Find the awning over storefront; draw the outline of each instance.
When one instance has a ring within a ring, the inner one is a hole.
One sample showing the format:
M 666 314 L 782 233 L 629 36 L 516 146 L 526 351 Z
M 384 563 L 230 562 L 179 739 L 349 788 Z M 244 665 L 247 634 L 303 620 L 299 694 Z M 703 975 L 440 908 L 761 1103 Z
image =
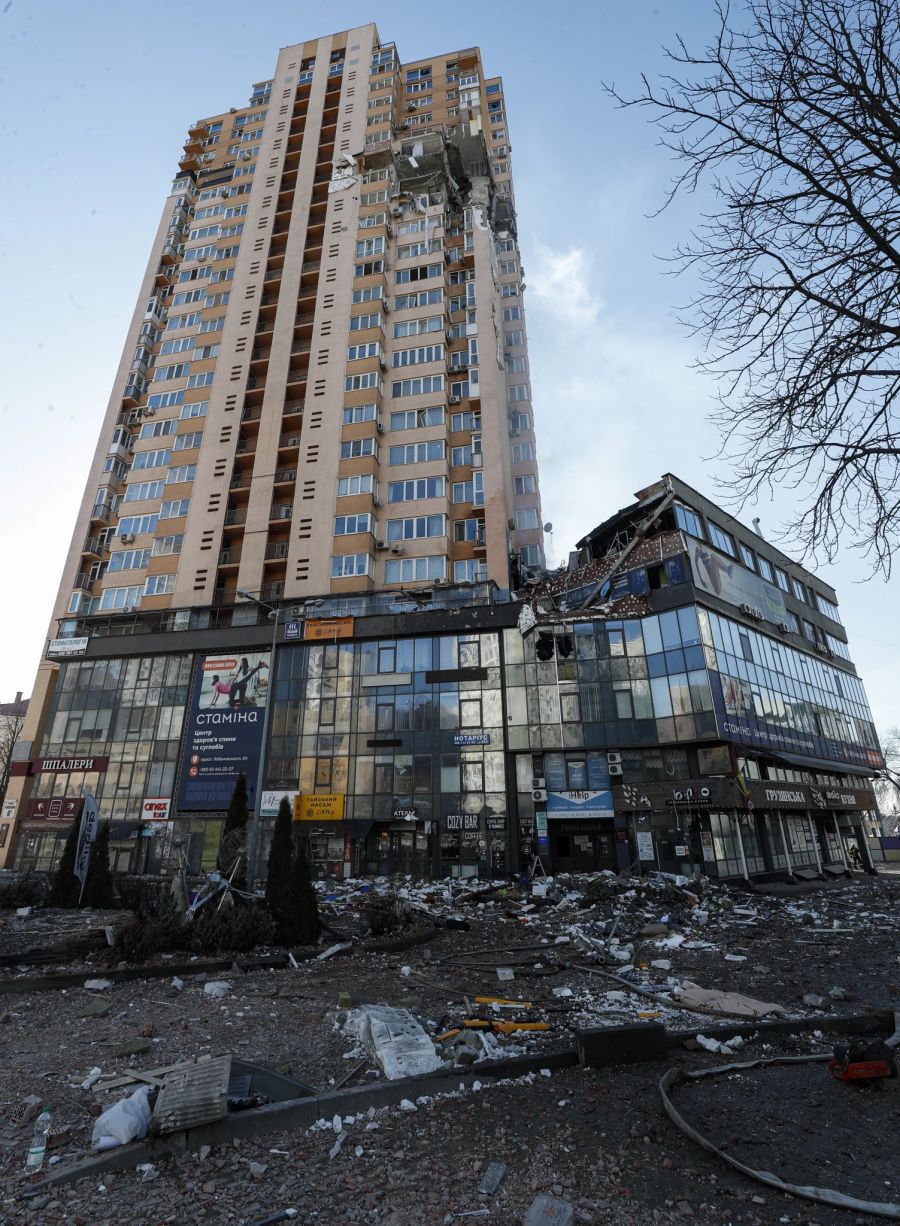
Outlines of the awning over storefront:
M 772 753 L 772 756 L 791 765 L 800 767 L 813 768 L 844 773 L 851 773 L 860 777 L 871 778 L 876 777 L 876 772 L 868 768 L 845 762 L 791 754 L 783 752 Z

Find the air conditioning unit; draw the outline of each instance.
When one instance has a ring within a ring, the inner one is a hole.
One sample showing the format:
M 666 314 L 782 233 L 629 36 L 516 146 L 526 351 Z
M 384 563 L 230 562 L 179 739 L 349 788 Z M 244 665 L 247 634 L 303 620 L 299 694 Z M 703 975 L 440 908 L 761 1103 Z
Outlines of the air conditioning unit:
M 382 299 L 382 307 L 385 314 L 389 314 L 391 309 L 389 301 L 386 299 Z
M 533 777 L 532 782 L 532 789 L 546 789 L 546 781 L 544 777 Z
M 789 626 L 783 622 L 778 625 L 779 630 L 783 633 L 789 633 Z
M 621 777 L 623 774 L 623 769 L 621 764 L 610 764 L 608 768 L 608 773 L 610 777 Z
M 241 156 L 243 160 L 249 160 L 253 156 L 249 150 L 247 151 L 242 151 Z
M 402 208 L 396 205 L 391 205 L 391 215 L 398 218 L 403 216 L 403 212 Z
M 123 544 L 130 544 L 134 542 L 135 538 L 134 534 L 124 534 L 119 538 Z
M 397 555 L 401 555 L 405 554 L 406 550 L 404 546 L 397 544 L 395 544 L 390 547 L 393 554 Z
M 380 369 L 384 372 L 388 371 L 388 366 L 384 356 L 379 356 L 379 363 Z
M 407 112 L 414 112 L 418 109 L 416 102 L 409 102 L 406 106 Z
M 386 540 L 377 540 L 375 544 L 376 551 L 381 551 L 385 550 L 390 547 Z
M 230 107 L 228 112 L 233 114 L 237 112 L 237 108 L 235 107 Z
M 533 789 L 532 794 L 532 800 L 537 803 L 546 803 L 547 799 L 547 790 L 544 788 L 539 788 L 537 789 Z
M 372 501 L 374 506 L 381 506 L 381 500 L 378 494 L 373 494 Z
M 449 404 L 454 405 L 459 405 L 461 402 L 461 398 L 458 396 L 451 395 L 448 399 Z
M 617 764 L 621 765 L 621 753 L 617 752 L 608 752 L 606 756 L 607 757 L 607 761 L 610 765 Z
M 384 426 L 382 421 L 376 419 L 376 429 L 379 434 L 384 434 Z
M 515 530 L 515 520 L 511 518 L 508 521 L 508 528 L 511 532 Z
M 389 237 L 393 237 L 394 233 L 393 228 L 389 223 L 386 223 L 385 230 L 386 228 L 386 233 Z
M 145 417 L 152 417 L 155 413 L 155 408 L 146 406 L 141 410 Z

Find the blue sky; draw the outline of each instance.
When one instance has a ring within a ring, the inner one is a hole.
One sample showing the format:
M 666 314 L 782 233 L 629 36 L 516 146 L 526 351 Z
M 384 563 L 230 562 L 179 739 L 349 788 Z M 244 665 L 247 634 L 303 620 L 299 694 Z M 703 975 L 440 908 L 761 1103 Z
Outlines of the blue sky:
M 405 34 L 387 6 L 272 0 L 254 5 L 222 0 L 206 11 L 165 0 L 154 4 L 0 0 L 0 172 L 6 184 L 0 239 L 5 291 L 0 297 L 0 327 L 5 353 L 0 391 L 0 478 L 6 498 L 0 529 L 0 558 L 17 598 L 0 602 L 0 701 L 31 687 L 73 521 L 151 241 L 189 122 L 246 100 L 252 83 L 270 77 L 278 47 L 372 20 L 408 61 L 478 43 L 487 73 L 504 75 L 523 258 L 544 519 L 553 522 L 551 555 L 562 560 L 578 538 L 665 470 L 674 472 L 712 497 L 727 471 L 713 459 L 717 440 L 706 420 L 714 388 L 690 367 L 698 346 L 675 321 L 674 308 L 690 296 L 691 284 L 669 276 L 663 259 L 695 223 L 705 201 L 688 197 L 654 219 L 673 165 L 642 113 L 618 110 L 600 89 L 602 79 L 626 91 L 665 67 L 661 48 L 679 32 L 695 47 L 714 29 L 713 0 L 585 0 L 551 5 L 534 0 L 404 8 Z M 881 730 L 900 721 L 894 682 L 900 653 L 892 627 L 900 581 L 863 583 L 866 567 L 848 551 L 821 575 L 837 588 L 853 651 Z M 777 504 L 754 507 L 770 537 L 791 505 L 786 491 Z

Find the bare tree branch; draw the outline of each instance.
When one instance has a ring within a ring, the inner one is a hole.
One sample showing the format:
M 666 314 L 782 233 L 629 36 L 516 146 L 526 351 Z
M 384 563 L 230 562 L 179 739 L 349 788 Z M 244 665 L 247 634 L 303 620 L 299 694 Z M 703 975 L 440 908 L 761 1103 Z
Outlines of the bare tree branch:
M 717 203 L 672 258 L 676 269 L 698 274 L 702 288 L 681 314 L 690 332 L 706 337 L 699 365 L 717 377 L 719 406 L 714 415 L 732 474 L 724 484 L 741 504 L 784 484 L 797 491 L 801 509 L 782 534 L 805 554 L 832 559 L 845 536 L 886 576 L 900 538 L 900 10 L 896 0 L 748 0 L 738 19 L 724 5 L 717 5 L 718 30 L 703 54 L 692 53 L 680 37 L 667 55 L 673 70 L 630 99 L 607 87 L 622 107 L 647 107 L 679 166 L 662 206 L 708 182 Z

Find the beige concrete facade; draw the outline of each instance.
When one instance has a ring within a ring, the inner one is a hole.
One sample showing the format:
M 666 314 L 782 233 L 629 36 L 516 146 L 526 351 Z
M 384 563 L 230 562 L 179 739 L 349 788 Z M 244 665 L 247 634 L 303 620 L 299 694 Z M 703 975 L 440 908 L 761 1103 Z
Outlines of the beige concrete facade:
M 491 579 L 505 589 L 544 560 L 519 256 L 515 233 L 507 119 L 500 77 L 485 78 L 477 47 L 404 64 L 371 24 L 281 49 L 272 79 L 255 86 L 248 103 L 193 124 L 158 225 L 76 522 L 47 638 L 78 635 L 93 618 L 126 618 L 133 608 L 182 610 L 229 605 L 240 588 L 285 603 L 324 594 Z M 58 666 L 41 661 L 18 755 L 23 762 L 42 735 Z M 13 777 L 8 796 L 27 802 L 28 777 Z M 9 837 L 0 849 L 0 866 L 15 842 Z

